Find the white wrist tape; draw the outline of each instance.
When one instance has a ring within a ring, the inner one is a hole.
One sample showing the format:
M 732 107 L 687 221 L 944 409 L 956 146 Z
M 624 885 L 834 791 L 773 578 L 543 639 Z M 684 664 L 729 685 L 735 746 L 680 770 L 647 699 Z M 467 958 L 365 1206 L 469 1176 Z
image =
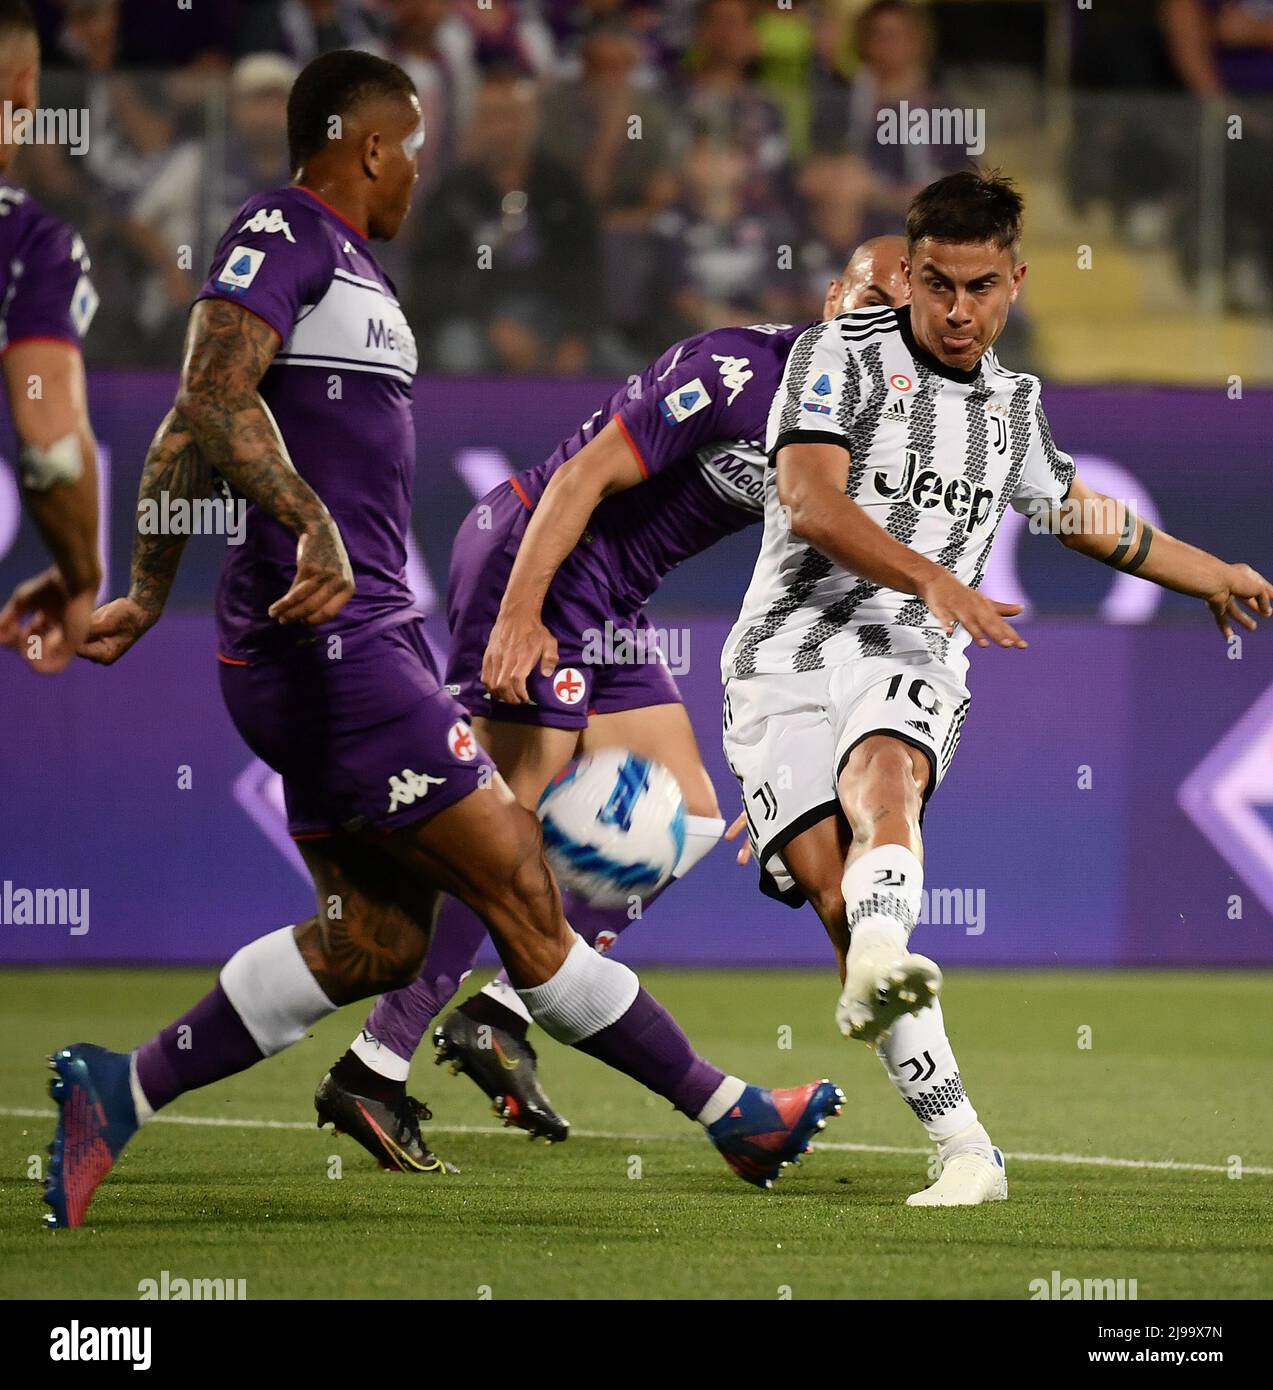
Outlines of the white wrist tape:
M 29 491 L 43 493 L 60 483 L 74 483 L 82 475 L 83 467 L 79 436 L 74 432 L 47 446 L 25 443 L 20 450 L 21 483 Z

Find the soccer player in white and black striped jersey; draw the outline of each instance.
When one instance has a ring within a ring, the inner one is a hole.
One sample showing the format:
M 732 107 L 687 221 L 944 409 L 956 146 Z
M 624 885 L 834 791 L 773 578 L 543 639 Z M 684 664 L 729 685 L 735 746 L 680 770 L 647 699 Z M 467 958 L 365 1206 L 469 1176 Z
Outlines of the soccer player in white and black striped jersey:
M 1005 507 L 1049 513 L 1050 528 L 1068 548 L 1206 602 L 1225 637 L 1273 612 L 1273 586 L 1247 565 L 1229 564 L 1150 527 L 1121 502 L 1092 492 L 1052 441 L 1035 377 L 1006 371 L 992 352 L 1027 269 L 1020 255 L 1022 201 L 1003 178 L 964 170 L 922 189 L 908 211 L 906 268 L 911 305 L 848 313 L 808 329 L 793 347 L 768 421 L 765 534 L 753 578 L 723 653 L 726 753 L 742 785 L 751 841 L 768 891 L 811 900 L 835 944 L 844 985 L 836 1017 L 842 1033 L 875 1044 L 890 1075 L 940 1148 L 944 1172 L 933 1187 L 908 1199 L 915 1205 L 968 1205 L 1007 1196 L 1003 1163 L 965 1093 L 937 1002 L 942 972 L 907 946 L 922 901 L 922 810 L 950 764 L 968 708 L 966 645 L 1026 648 L 1007 619 L 1021 610 L 977 592 Z

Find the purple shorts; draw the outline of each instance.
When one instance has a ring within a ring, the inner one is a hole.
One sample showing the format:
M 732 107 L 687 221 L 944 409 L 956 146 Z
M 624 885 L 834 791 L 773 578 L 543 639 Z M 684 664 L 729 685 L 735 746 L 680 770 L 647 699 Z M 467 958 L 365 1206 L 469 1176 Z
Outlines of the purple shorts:
M 559 665 L 550 678 L 536 670 L 527 677 L 527 690 L 534 704 L 514 705 L 493 701 L 480 681 L 482 661 L 515 558 L 531 514 L 512 484 L 502 484 L 482 499 L 464 520 L 453 544 L 449 573 L 447 613 L 450 637 L 446 687 L 471 715 L 537 726 L 570 729 L 585 729 L 590 716 L 682 701 L 675 681 L 658 653 L 653 628 L 641 608 L 624 612 L 598 573 L 599 560 L 576 552 L 561 566 L 550 587 L 541 616 L 558 643 Z
M 422 619 L 414 615 L 407 621 L 381 630 L 344 636 L 340 659 L 330 659 L 325 638 L 295 649 L 286 656 L 244 665 L 221 659 L 221 687 L 232 720 L 251 751 L 283 777 L 289 831 L 295 839 L 326 837 L 341 831 L 379 835 L 432 816 L 490 782 L 494 765 L 473 736 L 466 712 L 441 687 Z

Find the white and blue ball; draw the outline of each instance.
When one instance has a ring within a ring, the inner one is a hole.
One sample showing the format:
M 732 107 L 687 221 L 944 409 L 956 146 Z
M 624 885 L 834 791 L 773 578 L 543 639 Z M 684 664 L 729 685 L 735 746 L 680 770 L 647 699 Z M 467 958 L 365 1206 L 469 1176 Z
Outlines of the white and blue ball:
M 644 898 L 670 881 L 685 846 L 685 808 L 679 785 L 664 766 L 622 749 L 607 749 L 585 756 L 558 774 L 543 793 L 538 805 L 546 853 L 560 884 L 597 906 L 625 907 L 632 897 Z

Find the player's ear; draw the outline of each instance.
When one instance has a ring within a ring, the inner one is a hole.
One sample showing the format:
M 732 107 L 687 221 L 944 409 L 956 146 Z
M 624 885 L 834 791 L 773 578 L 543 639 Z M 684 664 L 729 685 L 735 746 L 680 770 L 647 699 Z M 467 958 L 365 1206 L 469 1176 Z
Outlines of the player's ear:
M 379 131 L 371 131 L 364 139 L 362 153 L 362 162 L 364 173 L 370 178 L 375 179 L 379 177 L 383 160 L 383 151 L 381 135 Z
M 38 106 L 38 67 L 33 64 L 20 70 L 17 74 L 12 89 L 12 102 L 15 109 L 35 110 Z
M 1009 303 L 1015 302 L 1028 268 L 1028 263 L 1020 262 L 1013 268 Z

